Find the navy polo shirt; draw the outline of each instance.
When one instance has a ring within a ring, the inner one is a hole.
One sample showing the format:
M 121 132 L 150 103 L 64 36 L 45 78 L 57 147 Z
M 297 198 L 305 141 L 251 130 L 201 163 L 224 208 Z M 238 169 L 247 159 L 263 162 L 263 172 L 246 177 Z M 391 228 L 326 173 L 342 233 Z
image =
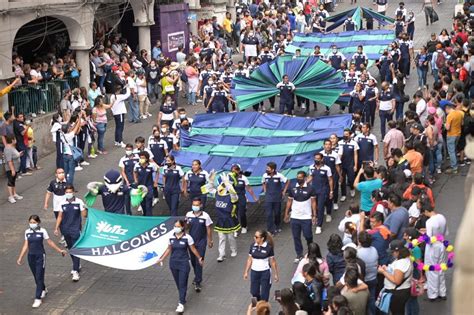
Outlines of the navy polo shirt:
M 250 185 L 249 184 L 249 182 L 246 176 L 242 175 L 239 175 L 238 179 L 237 177 L 237 182 L 234 186 L 234 187 L 236 191 L 239 196 L 239 198 L 243 197 L 244 198 L 246 194 L 246 186 Z
M 137 184 L 147 186 L 148 188 L 153 187 L 154 178 L 153 180 L 154 175 L 159 169 L 157 165 L 153 163 L 147 163 L 149 164 L 145 166 L 138 164 L 135 165 L 134 171 L 137 175 Z
M 82 200 L 74 197 L 70 200 L 64 200 L 61 205 L 60 212 L 62 212 L 62 220 L 60 226 L 61 231 L 63 235 L 75 235 L 79 234 L 81 230 L 82 222 L 81 212 L 87 209 L 86 208 Z
M 28 243 L 28 253 L 34 255 L 40 255 L 45 254 L 44 246 L 43 244 L 43 240 L 48 240 L 49 238 L 48 232 L 43 228 L 36 229 L 34 230 L 30 228 L 26 230 L 25 231 L 25 239 Z
M 329 177 L 332 177 L 332 173 L 330 167 L 326 166 L 328 165 L 323 165 L 318 168 L 314 164 L 309 167 L 309 171 L 312 177 L 312 180 L 311 184 L 317 194 L 323 193 L 327 195 L 330 191 L 329 182 Z
M 170 169 L 167 165 L 163 167 L 163 175 L 166 180 L 164 186 L 164 191 L 167 192 L 179 192 L 181 191 L 181 187 L 180 183 L 181 179 L 184 175 L 184 173 L 181 168 L 181 167 L 176 165 L 175 167 L 171 168 Z
M 265 202 L 281 202 L 282 194 L 283 189 L 286 182 L 287 182 L 287 178 L 282 174 L 277 172 L 275 175 L 271 176 L 265 173 L 262 178 L 262 183 L 265 183 L 266 187 L 265 196 Z
M 61 182 L 56 179 L 51 181 L 47 189 L 47 191 L 53 194 L 53 211 L 57 212 L 58 210 L 59 212 L 60 205 L 64 199 L 65 191 L 67 184 L 66 180 L 65 180 Z
M 266 242 L 261 245 L 255 243 L 250 246 L 249 255 L 252 259 L 252 263 L 251 268 L 254 271 L 265 271 L 270 269 L 269 259 L 274 256 L 274 252 L 273 247 Z
M 130 155 L 132 156 L 125 156 L 120 159 L 119 163 L 119 167 L 124 170 L 125 173 L 130 183 L 134 181 L 133 173 L 134 171 L 135 165 L 138 165 L 139 159 L 139 157 L 135 154 Z
M 189 231 L 189 235 L 192 237 L 196 244 L 200 244 L 202 242 L 207 242 L 207 227 L 213 224 L 213 223 L 208 213 L 201 211 L 198 217 L 194 211 L 189 211 L 186 215 L 186 221 L 188 225 Z
M 195 173 L 191 170 L 185 174 L 185 178 L 187 183 L 187 191 L 192 194 L 201 194 L 201 187 L 207 183 L 209 179 L 209 175 L 207 171 L 203 170 L 202 170 L 197 173 Z
M 294 98 L 294 91 L 295 87 L 293 83 L 290 82 L 286 83 L 281 82 L 277 84 L 276 88 L 280 90 L 280 102 L 285 103 L 292 103 Z
M 348 167 L 352 167 L 355 165 L 354 156 L 354 151 L 360 150 L 357 142 L 352 139 L 348 141 L 342 140 L 339 141 L 338 144 L 342 151 L 341 160 L 342 167 L 346 168 Z
M 157 164 L 162 165 L 164 161 L 166 155 L 165 150 L 168 150 L 168 146 L 166 142 L 163 139 L 157 140 L 155 138 L 151 138 L 148 143 L 148 148 L 153 154 L 153 159 Z
M 169 243 L 168 243 L 171 247 L 170 265 L 174 264 L 185 263 L 187 264 L 190 258 L 188 250 L 188 246 L 194 245 L 194 241 L 192 237 L 188 234 L 184 234 L 178 239 L 174 233 L 169 239 Z
M 291 216 L 292 219 L 305 220 L 311 219 L 312 216 L 311 199 L 316 197 L 316 193 L 313 187 L 304 183 L 303 187 L 298 184 L 289 191 L 289 199 L 292 199 Z
M 359 150 L 359 160 L 360 162 L 365 161 L 374 161 L 374 153 L 375 147 L 378 143 L 376 137 L 372 134 L 368 134 L 370 135 L 366 136 L 363 134 L 358 134 L 354 139 L 358 144 L 360 149 Z

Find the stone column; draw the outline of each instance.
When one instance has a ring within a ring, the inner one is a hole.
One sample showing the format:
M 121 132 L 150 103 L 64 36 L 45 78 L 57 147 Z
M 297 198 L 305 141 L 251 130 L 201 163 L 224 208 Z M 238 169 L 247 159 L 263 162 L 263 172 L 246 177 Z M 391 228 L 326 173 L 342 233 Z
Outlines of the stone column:
M 88 87 L 90 80 L 90 62 L 89 55 L 90 47 L 75 47 L 71 46 L 70 49 L 75 51 L 76 53 L 76 64 L 81 70 L 81 74 L 79 80 L 80 87 Z
M 137 22 L 133 24 L 134 26 L 138 27 L 139 45 L 140 50 L 142 49 L 146 49 L 149 53 L 151 56 L 151 46 L 152 48 L 151 42 L 150 25 L 152 25 L 151 23 L 143 22 Z

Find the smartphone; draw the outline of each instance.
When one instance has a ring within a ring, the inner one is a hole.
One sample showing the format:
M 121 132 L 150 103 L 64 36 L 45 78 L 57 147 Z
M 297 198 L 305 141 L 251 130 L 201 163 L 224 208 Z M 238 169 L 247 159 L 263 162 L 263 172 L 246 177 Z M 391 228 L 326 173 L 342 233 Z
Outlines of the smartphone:
M 274 296 L 275 294 L 275 300 L 279 301 L 280 299 L 281 301 L 281 291 L 279 290 L 275 290 Z
M 257 303 L 257 298 L 256 297 L 252 297 L 251 300 L 252 307 L 256 307 Z

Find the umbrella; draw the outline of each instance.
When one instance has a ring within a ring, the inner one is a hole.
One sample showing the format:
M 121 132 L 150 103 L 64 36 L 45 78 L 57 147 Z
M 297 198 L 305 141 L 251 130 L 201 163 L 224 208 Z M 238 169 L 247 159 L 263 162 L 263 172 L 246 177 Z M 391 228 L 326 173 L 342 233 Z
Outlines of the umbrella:
M 251 106 L 259 103 L 280 93 L 276 86 L 281 81 L 284 74 L 288 75 L 290 80 L 296 87 L 295 94 L 322 104 L 328 106 L 332 106 L 347 86 L 342 77 L 342 75 L 329 65 L 321 61 L 316 57 L 304 57 L 280 56 L 272 61 L 261 65 L 251 74 L 250 78 L 239 77 L 234 79 L 231 91 L 233 97 L 237 102 L 239 109 L 243 110 Z
M 334 23 L 328 27 L 327 27 L 326 31 L 331 31 L 342 25 L 346 21 L 348 17 L 352 17 L 352 19 L 355 23 L 356 27 L 356 30 L 360 30 L 362 27 L 362 18 L 366 18 L 370 17 L 375 20 L 376 20 L 382 25 L 394 24 L 395 20 L 394 19 L 374 11 L 369 8 L 357 7 L 337 14 L 326 18 L 325 20 Z

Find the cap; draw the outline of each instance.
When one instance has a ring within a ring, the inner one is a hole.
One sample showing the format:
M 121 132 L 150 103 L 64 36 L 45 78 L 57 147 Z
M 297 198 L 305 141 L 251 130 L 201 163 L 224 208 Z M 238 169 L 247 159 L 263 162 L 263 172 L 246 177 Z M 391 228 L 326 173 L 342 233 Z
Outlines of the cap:
M 412 125 L 412 128 L 415 129 L 419 130 L 421 132 L 425 131 L 424 130 L 423 126 L 419 123 L 416 123 Z
M 390 242 L 389 249 L 392 251 L 397 251 L 404 247 L 405 242 L 402 240 L 397 239 Z

